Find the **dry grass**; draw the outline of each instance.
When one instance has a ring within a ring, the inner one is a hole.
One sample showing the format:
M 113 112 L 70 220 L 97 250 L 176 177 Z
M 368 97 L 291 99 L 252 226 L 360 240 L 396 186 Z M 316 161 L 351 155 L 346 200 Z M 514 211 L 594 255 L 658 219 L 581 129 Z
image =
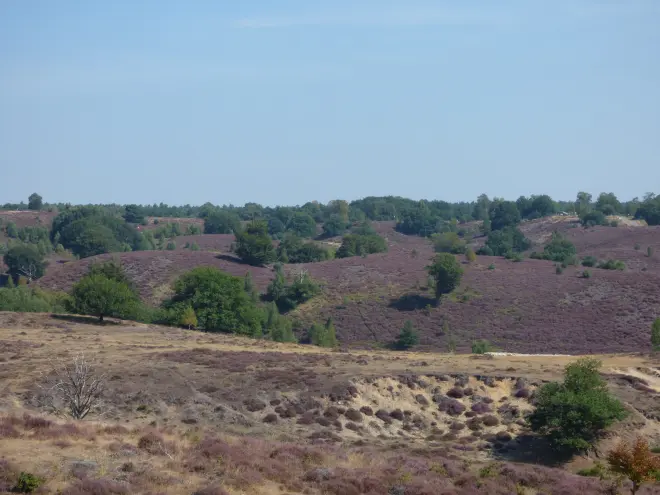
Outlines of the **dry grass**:
M 552 485 L 554 493 L 606 493 L 604 484 L 575 477 L 562 470 L 510 463 L 523 453 L 509 437 L 526 437 L 525 428 L 517 422 L 529 408 L 528 396 L 540 382 L 560 378 L 564 365 L 576 358 L 508 356 L 480 359 L 457 355 L 379 351 L 333 352 L 307 346 L 273 343 L 145 325 L 108 324 L 101 326 L 51 318 L 46 315 L 0 313 L 0 415 L 0 432 L 3 457 L 11 466 L 0 466 L 10 477 L 22 470 L 45 478 L 47 493 L 82 494 L 102 493 L 171 494 L 209 493 L 252 494 L 306 493 L 311 494 L 385 494 L 404 485 L 406 494 L 515 493 L 519 486 L 538 494 Z M 77 423 L 44 414 L 48 411 L 36 383 L 54 358 L 69 359 L 81 350 L 95 356 L 100 370 L 109 376 L 103 416 Z M 643 430 L 651 440 L 657 442 L 660 411 L 655 374 L 660 367 L 658 360 L 642 355 L 601 355 L 612 390 L 635 409 L 632 421 L 621 426 L 622 432 Z

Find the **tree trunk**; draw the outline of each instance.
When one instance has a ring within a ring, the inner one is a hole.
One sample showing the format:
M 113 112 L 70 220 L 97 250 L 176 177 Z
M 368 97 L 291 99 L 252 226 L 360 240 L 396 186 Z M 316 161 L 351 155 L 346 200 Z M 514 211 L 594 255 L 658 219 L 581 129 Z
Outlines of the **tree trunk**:
M 102 324 L 104 320 L 103 318 L 104 318 L 103 314 L 102 313 L 99 317 L 99 320 Z

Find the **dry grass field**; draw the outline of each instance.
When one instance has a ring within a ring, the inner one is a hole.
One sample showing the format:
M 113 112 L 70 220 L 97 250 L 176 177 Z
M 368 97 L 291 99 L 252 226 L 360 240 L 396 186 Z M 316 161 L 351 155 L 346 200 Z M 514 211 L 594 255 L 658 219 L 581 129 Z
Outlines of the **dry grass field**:
M 529 435 L 523 420 L 536 387 L 546 381 L 560 379 L 564 365 L 577 358 L 566 356 L 480 356 L 378 351 L 329 351 L 309 346 L 289 345 L 153 326 L 112 321 L 100 326 L 88 319 L 34 314 L 0 313 L 0 491 L 10 489 L 21 470 L 45 479 L 41 493 L 84 494 L 373 494 L 539 494 L 608 493 L 608 483 L 570 473 L 595 461 L 582 457 L 565 466 L 558 466 L 543 445 Z M 623 400 L 632 414 L 597 447 L 603 452 L 619 437 L 642 432 L 653 445 L 660 445 L 660 360 L 643 354 L 598 355 L 612 392 Z M 57 362 L 70 362 L 79 351 L 96 362 L 96 372 L 105 375 L 107 382 L 100 409 L 78 423 L 60 417 L 43 384 Z M 650 486 L 640 493 L 659 493 Z

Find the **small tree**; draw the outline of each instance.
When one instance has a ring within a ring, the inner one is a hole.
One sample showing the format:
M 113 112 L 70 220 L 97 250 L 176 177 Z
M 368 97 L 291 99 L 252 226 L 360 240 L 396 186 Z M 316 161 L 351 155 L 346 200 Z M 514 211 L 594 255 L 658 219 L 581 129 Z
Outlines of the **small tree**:
M 196 327 L 198 323 L 196 315 L 194 310 L 191 306 L 187 306 L 182 312 L 180 324 L 187 327 L 189 330 Z
M 268 226 L 266 222 L 258 221 L 253 221 L 246 230 L 235 233 L 236 243 L 235 253 L 246 263 L 256 266 L 261 266 L 273 262 L 276 258 L 276 251 L 273 245 L 272 240 L 268 234 Z
M 574 452 L 583 452 L 589 450 L 603 430 L 615 422 L 624 418 L 627 414 L 622 403 L 608 393 L 606 382 L 598 374 L 602 362 L 589 358 L 583 358 L 566 366 L 564 381 L 547 383 L 537 390 L 536 409 L 529 418 L 530 425 L 534 431 L 546 436 L 554 447 L 559 450 Z
M 466 250 L 465 255 L 466 259 L 469 263 L 473 263 L 477 258 L 476 254 L 472 248 L 468 247 Z
M 654 351 L 660 351 L 660 318 L 656 318 L 652 325 L 651 334 L 651 341 L 652 347 Z
M 34 193 L 29 196 L 28 201 L 28 209 L 31 210 L 41 210 L 43 206 L 42 198 L 39 194 L 35 193 Z
M 473 354 L 485 354 L 489 352 L 490 352 L 491 348 L 490 343 L 486 340 L 480 340 L 473 342 L 471 348 Z
M 84 419 L 87 415 L 99 406 L 102 395 L 105 389 L 105 375 L 96 373 L 92 362 L 85 358 L 84 354 L 80 353 L 74 359 L 72 363 L 54 366 L 49 374 L 45 377 L 46 383 L 41 386 L 50 392 L 52 398 L 55 399 L 65 407 L 72 418 L 78 420 Z
M 394 348 L 398 350 L 407 350 L 418 344 L 419 340 L 418 334 L 417 334 L 411 321 L 407 319 L 404 324 L 403 328 L 394 343 Z
M 431 265 L 427 267 L 428 274 L 433 277 L 435 282 L 436 296 L 438 299 L 443 294 L 452 292 L 460 283 L 463 273 L 463 269 L 460 264 L 456 259 L 454 255 L 447 253 L 441 253 L 436 255 Z
M 647 441 L 639 435 L 633 443 L 629 443 L 622 441 L 612 450 L 608 453 L 607 458 L 610 468 L 613 472 L 626 476 L 632 483 L 631 494 L 635 495 L 643 483 L 655 480 L 658 472 L 660 471 L 660 458 L 656 457 L 650 450 Z
M 97 316 L 101 323 L 105 316 L 122 317 L 133 312 L 139 302 L 135 294 L 126 283 L 111 279 L 102 274 L 91 274 L 84 277 L 73 286 L 71 293 L 72 299 L 69 308 L 73 313 Z

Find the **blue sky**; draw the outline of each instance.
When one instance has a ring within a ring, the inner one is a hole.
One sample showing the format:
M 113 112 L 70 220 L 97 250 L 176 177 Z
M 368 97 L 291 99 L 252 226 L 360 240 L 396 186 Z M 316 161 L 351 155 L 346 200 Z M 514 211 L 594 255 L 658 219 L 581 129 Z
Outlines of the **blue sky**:
M 452 201 L 474 199 L 480 193 L 503 197 L 547 193 L 558 199 L 573 199 L 579 190 L 615 192 L 622 200 L 660 189 L 660 5 L 658 0 L 480 0 L 314 0 L 175 1 L 159 0 L 4 0 L 0 2 L 0 203 L 20 200 L 37 190 L 46 201 L 192 204 L 257 202 L 269 205 L 389 194 Z

